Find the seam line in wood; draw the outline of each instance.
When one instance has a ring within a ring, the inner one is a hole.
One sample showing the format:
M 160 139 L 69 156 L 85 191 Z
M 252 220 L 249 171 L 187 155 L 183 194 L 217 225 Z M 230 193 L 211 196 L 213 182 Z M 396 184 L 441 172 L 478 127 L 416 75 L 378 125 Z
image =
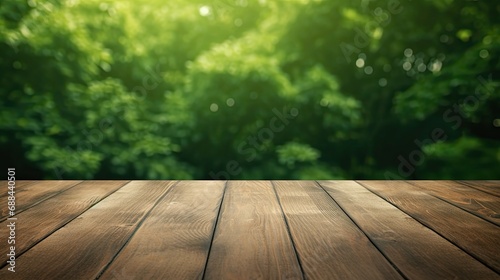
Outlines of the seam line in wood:
M 431 196 L 432 196 L 449 204 L 460 209 L 469 213 L 479 218 L 496 226 L 500 226 L 499 225 L 492 221 L 487 219 L 480 215 L 479 215 L 473 211 L 471 211 L 468 209 L 460 206 L 451 202 L 444 198 L 442 198 L 436 195 L 429 191 L 426 191 L 420 186 L 411 182 L 412 181 L 404 181 L 411 185 L 416 187 L 420 189 L 424 192 Z M 455 182 L 457 181 L 452 181 Z
M 64 192 L 71 189 L 80 184 L 84 183 L 86 181 L 81 181 L 79 182 L 72 184 L 74 185 L 69 185 L 66 189 L 60 190 L 46 197 L 31 204 L 21 208 L 17 208 L 16 211 L 16 215 L 25 211 L 35 206 Z M 9 216 L 6 216 L 2 218 L 1 217 L 0 222 L 1 222 L 5 221 Z
M 211 238 L 209 246 L 205 264 L 202 275 L 201 279 L 205 279 L 205 277 L 211 252 L 213 243 L 215 238 L 215 234 L 217 229 L 217 224 L 218 226 L 219 222 L 221 216 L 223 204 L 227 188 L 228 182 L 229 181 L 225 181 L 222 196 L 220 200 L 217 216 L 214 222 Z
M 28 247 L 24 249 L 17 253 L 16 254 L 16 258 L 18 258 L 38 244 L 43 241 L 54 233 L 79 217 L 98 203 L 125 186 L 126 185 L 132 181 L 126 181 L 123 185 L 107 195 L 102 197 L 101 199 L 90 205 L 83 211 L 79 214 L 71 219 L 70 219 L 59 227 L 49 232 L 42 238 Z M 90 182 L 88 181 L 83 181 L 78 183 L 77 183 L 73 186 L 69 187 L 72 188 L 75 186 L 85 182 Z M 3 264 L 0 264 L 0 269 L 1 269 L 7 265 L 7 263 Z
M 364 186 L 362 182 L 354 181 L 357 183 L 362 186 L 369 191 L 395 207 L 400 211 L 411 217 L 414 220 L 419 223 L 450 243 L 457 248 L 462 251 L 493 271 L 497 273 L 496 269 L 490 266 L 486 263 L 457 244 L 451 240 L 446 237 L 446 236 L 435 230 L 429 225 L 428 225 L 419 219 L 415 217 L 412 216 L 411 213 L 407 212 L 401 208 L 396 204 L 393 203 L 386 199 L 381 195 L 373 191 L 369 188 Z M 424 191 L 425 190 L 419 190 L 422 192 L 426 194 L 431 195 L 430 194 Z M 461 211 L 464 211 L 462 208 L 458 207 Z M 469 213 L 470 212 L 466 211 L 465 212 Z M 410 185 L 414 186 L 413 184 Z
M 453 181 L 455 182 L 462 185 L 470 188 L 476 190 L 480 191 L 489 195 L 494 195 L 492 196 L 500 197 L 499 195 L 492 193 L 480 188 L 478 188 L 475 186 L 466 182 L 467 181 Z
M 320 183 L 316 180 L 314 182 L 325 192 L 342 211 L 350 220 L 365 236 L 370 242 L 381 254 L 389 263 L 405 280 L 411 279 L 407 277 L 391 260 L 376 244 L 371 238 L 354 220 L 347 212 Z M 360 184 L 356 181 L 353 181 L 364 188 L 366 188 Z
M 281 201 L 277 193 L 274 181 L 270 180 L 271 184 L 281 211 L 282 217 L 284 220 L 287 231 L 293 247 L 300 270 L 302 275 L 302 279 L 306 279 L 305 277 L 305 273 L 303 269 L 301 260 L 295 244 L 295 242 L 292 235 L 288 220 L 284 212 Z
M 109 267 L 113 262 L 120 254 L 123 250 L 130 242 L 149 215 L 152 211 L 159 203 L 180 181 L 175 181 L 174 185 L 170 185 L 169 189 L 158 198 L 153 205 L 144 215 L 140 220 L 136 227 L 121 247 L 111 259 L 101 270 L 97 275 L 95 279 L 99 279 L 102 275 Z

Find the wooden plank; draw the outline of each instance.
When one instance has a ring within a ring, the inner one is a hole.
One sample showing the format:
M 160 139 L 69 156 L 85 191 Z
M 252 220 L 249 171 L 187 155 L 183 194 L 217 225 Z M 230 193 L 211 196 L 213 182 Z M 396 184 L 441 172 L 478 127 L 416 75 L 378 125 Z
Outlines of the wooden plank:
M 457 181 L 459 182 L 474 188 L 500 197 L 500 181 L 498 180 L 490 180 L 482 181 L 472 180 L 469 180 L 465 181 Z
M 42 202 L 35 206 L 17 215 L 16 230 L 18 234 L 16 239 L 16 255 L 19 256 L 34 245 L 60 228 L 73 219 L 87 210 L 99 201 L 127 183 L 129 181 L 86 181 L 60 194 Z M 7 260 L 8 246 L 0 246 L 0 268 L 5 266 Z M 0 224 L 0 236 L 7 236 L 9 230 L 7 226 L 10 221 L 6 220 Z
M 458 183 L 451 181 L 408 181 L 409 183 L 418 187 L 433 195 L 446 201 L 471 213 L 496 224 L 496 225 L 500 225 L 500 199 L 497 197 Z
M 140 275 L 142 279 L 201 279 L 204 270 L 213 233 L 223 194 L 225 181 L 183 181 L 176 185 L 163 200 L 159 202 L 123 250 L 106 270 L 100 279 L 126 279 L 130 277 Z
M 29 180 L 16 180 L 15 182 L 16 190 L 19 191 L 28 186 L 31 185 L 35 184 L 41 181 Z M 6 197 L 8 196 L 7 189 L 8 185 L 8 181 L 7 180 L 4 180 L 0 181 L 0 188 L 1 192 L 0 193 L 0 197 Z
M 311 279 L 403 279 L 399 274 L 364 234 L 350 219 L 322 188 L 312 181 L 275 181 L 274 185 L 287 220 L 301 263 L 306 278 Z
M 367 235 L 393 264 L 409 279 L 499 279 L 498 275 L 493 271 L 433 231 L 360 185 L 351 181 L 323 181 L 319 183 L 331 194 L 335 200 Z M 421 211 L 427 211 L 424 207 Z
M 426 193 L 419 188 L 402 181 L 359 181 L 363 186 L 372 191 L 428 227 L 432 229 L 484 263 L 498 273 L 500 273 L 500 245 L 495 245 L 500 243 L 500 227 L 497 226 Z
M 131 236 L 142 219 L 161 197 L 167 193 L 174 182 L 168 181 L 133 181 L 98 203 L 74 220 L 43 240 L 16 260 L 16 273 L 9 272 L 6 267 L 0 270 L 0 279 L 95 279 L 98 274 L 111 260 Z
M 35 182 L 31 181 L 16 181 L 16 191 L 15 195 L 16 201 L 16 215 L 43 201 L 69 189 L 82 181 L 62 181 L 39 181 Z M 7 182 L 1 190 L 5 190 L 5 196 L 0 197 L 0 203 L 2 211 L 0 218 L 0 222 L 6 220 L 8 216 L 8 212 L 7 203 L 8 199 L 7 194 Z
M 284 218 L 272 186 L 269 181 L 230 181 L 228 184 L 209 257 L 205 275 L 205 279 L 302 279 L 302 274 L 285 222 Z
M 10 212 L 8 208 L 8 197 L 9 195 L 8 182 L 7 180 L 3 180 L 1 181 L 0 182 L 0 207 L 1 211 L 0 216 L 0 221 L 7 219 L 9 215 L 10 217 Z M 17 197 L 17 192 L 21 192 L 22 190 L 28 186 L 36 183 L 38 181 L 28 180 L 16 180 L 15 183 L 15 194 Z M 15 206 L 20 207 L 20 204 Z

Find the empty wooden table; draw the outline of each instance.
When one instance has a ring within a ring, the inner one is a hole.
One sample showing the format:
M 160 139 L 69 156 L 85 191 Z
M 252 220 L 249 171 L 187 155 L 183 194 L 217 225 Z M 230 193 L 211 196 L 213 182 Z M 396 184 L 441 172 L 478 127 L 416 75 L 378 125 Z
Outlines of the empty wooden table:
M 1 262 L 0 279 L 333 279 L 500 279 L 500 181 L 121 181 L 17 181 L 15 188 L 15 212 L 10 213 L 8 206 L 13 199 L 7 194 L 8 184 L 3 180 L 0 201 L 2 209 L 0 232 L 2 238 L 0 249 Z

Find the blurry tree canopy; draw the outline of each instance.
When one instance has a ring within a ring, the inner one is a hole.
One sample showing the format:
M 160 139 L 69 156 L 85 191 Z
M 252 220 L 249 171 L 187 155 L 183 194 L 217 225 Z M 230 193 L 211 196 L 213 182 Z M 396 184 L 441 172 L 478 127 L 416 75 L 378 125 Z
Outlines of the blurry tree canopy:
M 0 142 L 4 168 L 16 167 L 21 178 L 46 179 L 330 179 L 352 178 L 363 179 L 498 179 L 500 172 L 500 4 L 495 1 L 423 0 L 340 1 L 300 0 L 148 0 L 144 1 L 48 0 L 3 0 L 0 6 Z

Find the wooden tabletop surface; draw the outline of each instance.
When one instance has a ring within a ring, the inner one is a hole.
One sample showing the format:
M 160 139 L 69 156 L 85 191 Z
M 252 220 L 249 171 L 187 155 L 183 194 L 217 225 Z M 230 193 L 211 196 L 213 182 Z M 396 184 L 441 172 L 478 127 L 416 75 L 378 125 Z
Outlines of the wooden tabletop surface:
M 0 220 L 0 279 L 332 279 L 500 279 L 500 181 L 218 181 L 17 181 L 15 188 L 16 216 L 9 217 L 7 191 L 2 191 L 0 197 L 2 213 Z M 8 239 L 15 232 L 15 272 L 9 271 L 8 254 L 12 254 Z M 3 181 L 0 188 L 7 190 L 7 182 Z M 15 229 L 9 227 L 14 221 Z

